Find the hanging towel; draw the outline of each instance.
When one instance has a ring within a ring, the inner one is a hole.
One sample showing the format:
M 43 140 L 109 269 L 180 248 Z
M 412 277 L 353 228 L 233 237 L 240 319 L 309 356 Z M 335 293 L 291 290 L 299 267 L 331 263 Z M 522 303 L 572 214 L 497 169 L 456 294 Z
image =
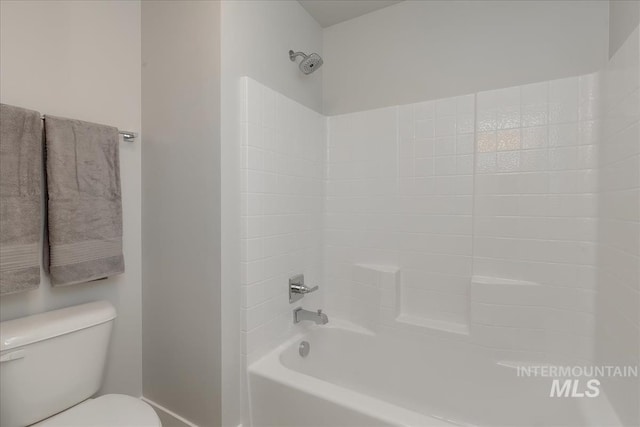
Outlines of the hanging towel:
M 67 285 L 95 280 L 125 272 L 122 250 L 122 216 L 119 162 L 119 137 L 118 128 L 46 115 L 45 128 L 48 205 L 49 269 L 52 285 Z
M 0 104 L 0 295 L 8 294 L 38 288 L 40 281 L 39 247 L 41 228 L 42 128 L 40 113 L 22 108 Z

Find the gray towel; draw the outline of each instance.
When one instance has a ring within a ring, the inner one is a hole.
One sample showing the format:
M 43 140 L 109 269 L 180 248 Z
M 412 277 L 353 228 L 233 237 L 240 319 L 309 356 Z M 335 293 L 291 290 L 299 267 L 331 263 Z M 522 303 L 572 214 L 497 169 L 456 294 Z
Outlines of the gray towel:
M 47 163 L 49 262 L 49 271 L 53 285 L 66 285 L 95 280 L 124 272 L 124 261 L 122 251 L 122 216 L 119 159 L 119 136 L 117 128 L 75 120 L 45 116 L 46 157 Z
M 42 126 L 39 112 L 0 104 L 0 294 L 8 294 L 38 288 L 40 281 L 39 248 L 41 224 Z

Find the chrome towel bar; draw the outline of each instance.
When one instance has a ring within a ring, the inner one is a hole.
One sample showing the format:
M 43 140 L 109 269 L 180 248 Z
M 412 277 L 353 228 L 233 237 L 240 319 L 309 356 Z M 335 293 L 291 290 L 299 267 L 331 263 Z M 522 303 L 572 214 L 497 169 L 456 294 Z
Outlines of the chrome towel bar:
M 130 131 L 120 131 L 119 129 L 119 134 L 122 135 L 124 141 L 129 142 L 134 142 L 136 137 L 138 136 L 137 133 Z M 41 116 L 41 120 L 43 120 L 46 118 L 43 116 Z

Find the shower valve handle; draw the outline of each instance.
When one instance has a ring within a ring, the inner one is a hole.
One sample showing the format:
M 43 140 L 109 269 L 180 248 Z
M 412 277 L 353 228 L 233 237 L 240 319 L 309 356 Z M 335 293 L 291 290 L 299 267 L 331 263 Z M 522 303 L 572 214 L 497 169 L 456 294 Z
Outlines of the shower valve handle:
M 292 303 L 297 301 L 303 298 L 305 294 L 313 292 L 318 290 L 319 286 L 309 287 L 305 286 L 304 281 L 304 275 L 300 274 L 290 278 L 288 286 L 289 298 L 289 302 Z
M 290 288 L 292 293 L 296 293 L 305 294 L 313 292 L 317 290 L 318 290 L 318 286 L 313 286 L 315 287 L 310 288 L 304 285 L 291 285 Z

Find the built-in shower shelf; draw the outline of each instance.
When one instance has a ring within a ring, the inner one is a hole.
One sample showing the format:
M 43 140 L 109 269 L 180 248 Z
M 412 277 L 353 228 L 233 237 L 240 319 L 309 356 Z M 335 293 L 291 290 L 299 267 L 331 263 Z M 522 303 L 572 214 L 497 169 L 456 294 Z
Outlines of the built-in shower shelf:
M 419 328 L 423 328 L 445 332 L 459 335 L 468 336 L 469 334 L 469 326 L 465 323 L 456 322 L 447 320 L 428 318 L 406 314 L 401 314 L 396 317 L 396 322 L 406 326 Z

